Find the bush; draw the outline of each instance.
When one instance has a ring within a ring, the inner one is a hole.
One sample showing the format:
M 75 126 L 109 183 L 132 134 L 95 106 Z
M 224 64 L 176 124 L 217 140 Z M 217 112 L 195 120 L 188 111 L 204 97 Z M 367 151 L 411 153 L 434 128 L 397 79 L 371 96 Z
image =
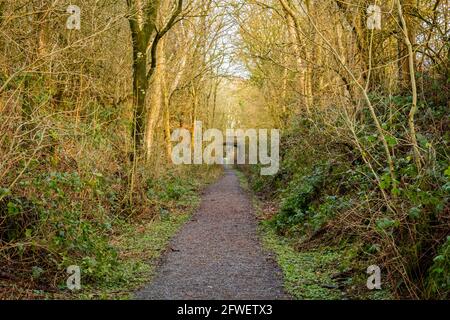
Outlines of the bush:
M 450 236 L 447 236 L 446 241 L 442 245 L 439 250 L 437 255 L 433 258 L 433 264 L 429 270 L 429 276 L 427 280 L 427 293 L 429 297 L 438 297 L 442 299 L 450 299 Z
M 311 202 L 320 196 L 324 182 L 326 181 L 326 177 L 329 172 L 329 167 L 325 166 L 317 166 L 310 175 L 292 179 L 284 193 L 278 215 L 275 216 L 273 220 L 273 224 L 278 231 L 283 233 L 287 231 L 290 227 L 294 227 L 299 224 L 305 221 L 310 213 L 310 208 Z

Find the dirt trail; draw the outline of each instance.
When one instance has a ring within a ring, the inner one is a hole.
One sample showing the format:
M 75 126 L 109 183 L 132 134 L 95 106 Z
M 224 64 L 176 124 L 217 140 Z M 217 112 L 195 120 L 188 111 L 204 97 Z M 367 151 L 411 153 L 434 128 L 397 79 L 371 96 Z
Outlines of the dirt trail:
M 269 253 L 263 250 L 259 241 L 256 230 L 257 224 L 252 205 L 250 200 L 240 187 L 238 179 L 232 170 L 226 170 L 224 176 L 217 182 L 206 189 L 202 198 L 201 206 L 191 219 L 171 241 L 170 248 L 163 258 L 157 274 L 151 283 L 135 294 L 137 299 L 288 299 L 287 295 L 283 292 L 281 272 Z

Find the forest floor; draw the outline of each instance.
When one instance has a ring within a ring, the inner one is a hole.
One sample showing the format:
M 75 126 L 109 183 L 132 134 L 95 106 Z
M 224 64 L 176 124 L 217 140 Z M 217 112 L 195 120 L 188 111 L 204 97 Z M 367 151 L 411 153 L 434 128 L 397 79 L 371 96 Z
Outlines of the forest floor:
M 393 298 L 390 289 L 383 283 L 383 290 L 368 290 L 366 286 L 367 273 L 366 275 L 367 262 L 358 256 L 355 244 L 344 242 L 340 244 L 333 244 L 323 238 L 319 238 L 314 241 L 305 243 L 301 246 L 298 239 L 280 235 L 270 222 L 272 217 L 280 209 L 277 201 L 266 199 L 263 194 L 258 195 L 251 190 L 247 177 L 240 169 L 237 173 L 242 189 L 250 195 L 259 225 L 258 231 L 261 237 L 264 248 L 273 253 L 279 266 L 283 273 L 284 291 L 294 299 L 307 300 L 384 300 Z
M 224 175 L 221 179 L 204 190 L 200 207 L 197 211 L 172 240 L 166 253 L 162 258 L 153 281 L 137 292 L 135 297 L 139 299 L 289 299 L 289 295 L 284 292 L 282 274 L 271 253 L 263 249 L 258 232 L 258 223 L 250 196 L 241 188 L 238 178 L 233 170 L 226 169 Z

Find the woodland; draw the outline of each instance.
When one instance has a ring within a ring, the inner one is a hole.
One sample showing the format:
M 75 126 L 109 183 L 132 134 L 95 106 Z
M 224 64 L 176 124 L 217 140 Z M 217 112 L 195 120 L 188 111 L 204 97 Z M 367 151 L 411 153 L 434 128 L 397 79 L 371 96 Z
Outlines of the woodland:
M 275 175 L 261 175 L 260 165 L 240 165 L 236 168 L 244 189 L 253 195 L 260 211 L 258 218 L 267 245 L 277 254 L 287 292 L 296 299 L 340 299 L 342 289 L 349 299 L 450 299 L 450 140 L 450 1 L 446 0 L 13 0 L 0 0 L 0 299 L 122 299 L 148 279 L 154 268 L 148 261 L 158 258 L 169 240 L 199 205 L 203 188 L 224 174 L 221 165 L 173 165 L 171 132 L 179 127 L 194 133 L 195 121 L 202 121 L 203 128 L 280 129 L 280 165 Z M 382 290 L 368 291 L 365 284 L 369 264 L 381 267 L 383 278 Z M 66 288 L 68 266 L 81 266 L 83 289 L 74 293 Z M 323 277 L 332 284 L 325 288 L 316 284 Z

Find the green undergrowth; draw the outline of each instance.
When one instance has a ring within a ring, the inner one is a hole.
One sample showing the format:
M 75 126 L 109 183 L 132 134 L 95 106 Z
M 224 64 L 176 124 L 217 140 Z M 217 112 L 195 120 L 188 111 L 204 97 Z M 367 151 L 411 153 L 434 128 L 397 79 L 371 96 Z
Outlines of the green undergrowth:
M 7 262 L 0 265 L 0 275 L 7 275 L 0 279 L 0 299 L 126 299 L 131 297 L 133 292 L 149 281 L 158 259 L 165 249 L 170 239 L 199 205 L 201 188 L 217 179 L 222 171 L 221 167 L 214 166 L 171 167 L 158 174 L 143 170 L 134 191 L 132 201 L 127 198 L 126 180 L 99 173 L 93 176 L 64 172 L 53 172 L 22 178 L 23 190 L 18 189 L 14 192 L 9 192 L 0 199 L 0 218 L 5 217 L 6 224 L 1 225 L 0 233 L 8 242 L 0 253 L 0 260 Z M 81 274 L 81 290 L 69 291 L 66 282 L 69 276 L 66 271 L 69 266 L 79 266 Z
M 117 266 L 111 272 L 110 276 L 84 287 L 78 292 L 71 292 L 65 291 L 63 297 L 73 299 L 132 299 L 135 291 L 150 281 L 153 276 L 160 257 L 165 251 L 171 238 L 184 224 L 198 207 L 200 203 L 200 192 L 204 186 L 214 181 L 222 173 L 220 168 L 204 168 L 204 173 L 197 172 L 187 176 L 167 175 L 157 179 L 152 179 L 147 182 L 147 197 L 150 201 L 153 208 L 157 213 L 152 219 L 133 222 L 122 221 L 117 224 L 115 234 L 109 243 L 117 250 Z
M 154 273 L 158 260 L 166 249 L 171 238 L 190 217 L 192 210 L 196 208 L 198 201 L 192 203 L 192 207 L 187 212 L 171 214 L 164 218 L 158 218 L 152 221 L 147 222 L 140 226 L 133 224 L 124 224 L 118 238 L 114 240 L 116 247 L 119 251 L 118 265 L 121 266 L 115 270 L 111 280 L 102 282 L 82 288 L 81 292 L 67 293 L 65 297 L 73 299 L 75 298 L 82 299 L 129 299 L 133 297 L 133 292 L 138 288 L 150 280 Z
M 284 283 L 286 291 L 295 299 L 321 300 L 356 299 L 387 299 L 391 298 L 390 294 L 388 290 L 379 290 L 369 291 L 366 287 L 366 280 L 368 276 L 364 273 L 364 264 L 356 261 L 355 253 L 355 249 L 352 245 L 332 246 L 320 246 L 313 248 L 296 250 L 294 243 L 287 238 L 277 235 L 272 226 L 265 224 L 260 228 L 263 235 L 263 242 L 266 248 L 276 254 L 278 264 L 282 270 L 284 277 Z M 354 273 L 355 268 L 359 267 L 360 271 Z
M 383 120 L 382 128 L 386 131 L 385 139 L 393 155 L 391 164 L 387 162 L 379 134 L 367 116 L 360 120 L 358 134 L 350 133 L 338 137 L 321 115 L 293 119 L 289 127 L 283 130 L 280 141 L 280 165 L 276 175 L 261 176 L 259 165 L 240 166 L 240 169 L 248 180 L 248 187 L 265 203 L 262 218 L 269 229 L 301 254 L 311 250 L 329 249 L 345 256 L 348 249 L 352 256 L 346 278 L 353 281 L 343 287 L 349 298 L 366 298 L 364 287 L 365 269 L 374 264 L 381 269 L 382 281 L 396 299 L 448 299 L 450 295 L 450 283 L 448 275 L 449 255 L 448 256 L 450 170 L 448 158 L 449 134 L 444 130 L 433 127 L 433 122 L 443 116 L 443 105 L 429 105 L 426 113 L 418 115 L 418 129 L 417 139 L 422 161 L 414 161 L 414 153 L 409 144 L 409 132 L 403 127 L 408 115 L 404 108 L 408 99 L 399 97 L 391 99 L 381 96 L 372 96 L 373 100 L 383 105 L 395 105 L 398 110 L 397 116 L 384 119 L 387 113 L 380 109 L 380 116 Z M 337 114 L 334 126 L 341 126 L 345 118 Z
M 288 234 L 280 234 L 277 224 L 273 224 L 273 219 L 268 218 L 263 208 L 264 202 L 252 193 L 247 179 L 243 173 L 238 171 L 238 175 L 242 187 L 253 195 L 253 201 L 259 221 L 260 234 L 265 248 L 275 254 L 277 262 L 283 273 L 285 291 L 295 299 L 322 300 L 351 299 L 388 299 L 392 297 L 388 289 L 369 291 L 366 286 L 367 276 L 365 272 L 368 265 L 366 260 L 361 259 L 358 255 L 360 244 L 344 242 L 338 245 L 316 244 L 303 248 L 298 246 L 298 241 Z

